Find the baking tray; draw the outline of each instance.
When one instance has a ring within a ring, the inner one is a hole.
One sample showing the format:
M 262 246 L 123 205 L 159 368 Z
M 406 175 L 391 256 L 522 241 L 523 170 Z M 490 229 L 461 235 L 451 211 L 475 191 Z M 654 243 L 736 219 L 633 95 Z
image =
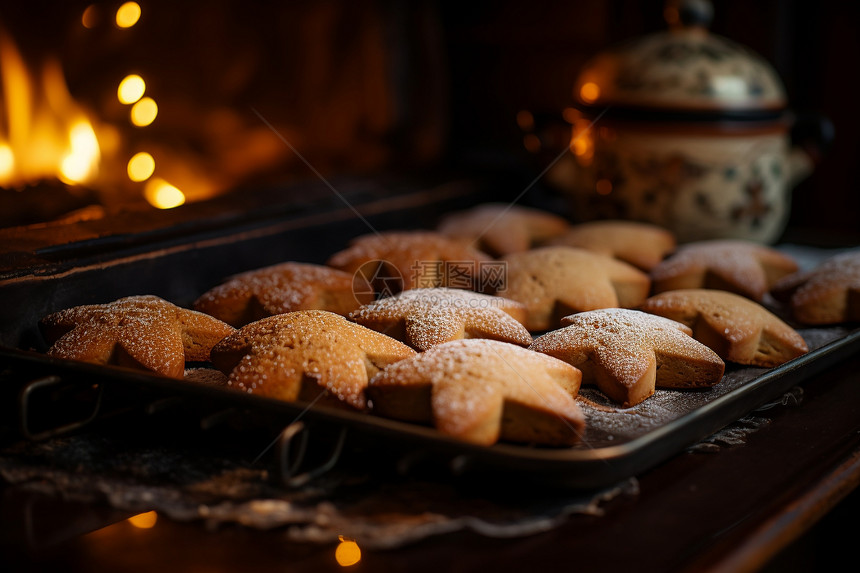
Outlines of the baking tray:
M 773 369 L 729 367 L 721 383 L 711 389 L 690 391 L 658 390 L 652 397 L 632 408 L 616 409 L 595 390 L 584 386 L 579 401 L 586 413 L 587 427 L 582 444 L 568 448 L 554 448 L 502 443 L 489 447 L 468 444 L 445 436 L 428 427 L 340 409 L 313 407 L 301 402 L 289 403 L 243 393 L 223 387 L 179 381 L 125 368 L 94 365 L 53 358 L 37 352 L 0 348 L 0 363 L 22 365 L 35 380 L 79 381 L 100 391 L 100 395 L 123 394 L 147 393 L 151 404 L 158 397 L 184 397 L 186 403 L 215 412 L 230 410 L 234 416 L 262 417 L 284 428 L 300 420 L 332 429 L 345 429 L 347 442 L 385 444 L 391 455 L 420 454 L 446 461 L 456 473 L 502 472 L 532 480 L 585 488 L 607 486 L 648 469 L 810 379 L 823 370 L 860 350 L 860 329 L 837 328 L 800 330 L 814 349 L 805 355 Z
M 103 260 L 85 253 L 37 272 L 0 278 L 0 319 L 5 326 L 0 336 L 0 366 L 26 374 L 23 388 L 15 399 L 18 423 L 25 435 L 39 438 L 74 429 L 91 420 L 100 403 L 112 396 L 137 392 L 162 398 L 178 397 L 215 413 L 228 410 L 252 418 L 264 417 L 277 426 L 297 428 L 297 422 L 335 432 L 337 452 L 343 447 L 343 439 L 402 457 L 425 455 L 442 460 L 457 473 L 504 472 L 508 475 L 584 488 L 605 486 L 644 471 L 781 395 L 828 367 L 860 351 L 860 327 L 800 329 L 812 352 L 773 369 L 728 367 L 722 382 L 710 390 L 662 390 L 634 408 L 617 409 L 596 390 L 584 387 L 579 399 L 588 420 L 582 444 L 562 449 L 501 443 L 487 448 L 450 439 L 431 428 L 359 413 L 278 401 L 209 385 L 178 381 L 123 368 L 85 364 L 48 357 L 36 326 L 41 316 L 71 306 L 108 301 L 134 294 L 154 294 L 186 306 L 203 292 L 231 274 L 287 260 L 320 262 L 347 243 L 349 237 L 366 232 L 365 221 L 381 229 L 402 227 L 402 220 L 417 226 L 432 223 L 433 214 L 452 207 L 467 194 L 450 188 L 447 195 L 431 190 L 364 207 L 365 220 L 358 222 L 349 208 L 230 229 L 129 251 Z M 95 390 L 92 416 L 84 406 L 82 415 L 44 431 L 37 430 L 29 412 L 40 388 L 50 388 L 65 381 Z

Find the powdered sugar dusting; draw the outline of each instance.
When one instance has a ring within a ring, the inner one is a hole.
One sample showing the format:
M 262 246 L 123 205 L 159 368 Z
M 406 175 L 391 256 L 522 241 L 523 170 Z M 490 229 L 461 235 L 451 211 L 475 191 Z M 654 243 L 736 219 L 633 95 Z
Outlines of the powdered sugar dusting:
M 762 367 L 734 366 L 727 369 L 719 384 L 706 388 L 681 390 L 657 388 L 651 397 L 631 407 L 621 407 L 596 388 L 582 387 L 577 400 L 586 417 L 588 443 L 593 448 L 608 447 L 630 441 L 686 415 L 690 414 L 718 398 L 738 389 L 770 370 Z M 799 330 L 811 351 L 820 348 L 851 333 L 847 328 L 817 328 Z
M 532 245 L 538 244 L 562 233 L 570 226 L 565 219 L 551 213 L 521 206 L 498 203 L 488 203 L 479 205 L 471 209 L 450 214 L 441 221 L 438 227 L 438 232 L 453 238 L 477 242 L 479 246 L 497 255 L 501 255 L 528 250 Z
M 241 326 L 230 319 L 233 315 L 240 315 L 254 299 L 267 315 L 271 315 L 307 309 L 318 309 L 341 313 L 349 312 L 358 305 L 353 296 L 353 275 L 321 265 L 288 262 L 236 275 L 221 285 L 204 293 L 194 304 L 196 309 Z
M 443 277 L 439 276 L 434 262 L 454 262 L 473 263 L 492 260 L 489 256 L 438 233 L 426 231 L 402 231 L 376 234 L 359 237 L 352 241 L 349 247 L 333 255 L 327 262 L 329 266 L 350 272 L 356 272 L 365 263 L 376 260 L 384 261 L 397 269 L 404 280 L 405 288 L 414 288 L 424 286 L 441 286 Z M 472 276 L 476 270 L 472 265 L 464 264 L 461 270 L 467 275 Z
M 651 269 L 661 262 L 664 257 L 676 248 L 676 241 L 672 233 L 661 227 L 646 223 L 618 220 L 603 220 L 574 225 L 568 232 L 552 241 L 551 244 L 582 248 L 617 258 L 646 271 Z
M 581 354 L 584 360 L 588 356 L 596 360 L 623 384 L 638 379 L 653 359 L 655 350 L 679 353 L 697 360 L 711 351 L 690 337 L 692 332 L 687 326 L 665 318 L 630 309 L 603 309 L 571 315 L 563 320 L 565 327 L 538 337 L 530 349 L 554 355 Z
M 414 351 L 394 339 L 348 321 L 341 316 L 325 311 L 307 310 L 273 316 L 247 325 L 222 341 L 213 349 L 212 358 L 218 368 L 229 375 L 228 385 L 243 391 L 280 399 L 293 400 L 298 398 L 305 377 L 315 380 L 318 385 L 340 401 L 362 410 L 366 404 L 364 393 L 369 377 L 385 366 L 413 355 Z
M 549 357 L 503 342 L 488 340 L 459 340 L 436 346 L 427 351 L 389 367 L 370 382 L 373 387 L 400 387 L 428 383 L 432 385 L 432 411 L 437 428 L 448 434 L 466 439 L 470 430 L 484 423 L 487 416 L 500 416 L 503 400 L 509 400 L 524 404 L 548 414 L 561 416 L 577 427 L 581 426 L 580 412 L 571 395 L 565 388 L 578 387 L 580 373 L 574 368 Z
M 848 309 L 846 308 L 849 290 L 860 294 L 860 249 L 836 255 L 826 260 L 813 269 L 805 273 L 798 279 L 788 278 L 786 282 L 794 280 L 799 285 L 791 296 L 791 303 L 793 308 L 805 311 L 809 315 L 814 316 L 817 310 L 820 314 L 824 309 L 816 309 L 815 305 L 832 305 L 837 307 L 827 315 L 831 322 L 860 319 L 860 316 L 847 316 Z M 781 285 L 776 284 L 777 290 Z M 839 302 L 829 302 L 835 300 Z
M 665 292 L 651 297 L 642 305 L 641 310 L 675 320 L 695 329 L 693 336 L 711 345 L 724 359 L 746 364 L 766 366 L 775 366 L 807 352 L 808 348 L 801 336 L 791 327 L 763 306 L 742 296 L 730 292 L 704 289 L 683 289 Z M 714 344 L 714 335 L 723 342 Z
M 685 244 L 650 272 L 655 291 L 660 292 L 677 288 L 700 288 L 709 286 L 705 283 L 708 273 L 720 278 L 724 287 L 755 300 L 761 300 L 777 278 L 793 272 L 797 269 L 797 265 L 792 258 L 771 248 L 751 242 L 732 240 L 713 240 Z M 675 282 L 682 282 L 683 286 L 675 286 Z
M 397 295 L 379 300 L 364 306 L 350 314 L 349 318 L 363 325 L 385 332 L 399 324 L 405 323 L 405 342 L 420 350 L 425 350 L 435 345 L 464 337 L 497 339 L 526 346 L 533 340 L 525 327 L 512 317 L 510 313 L 525 314 L 525 307 L 519 303 L 502 298 L 459 289 L 438 288 L 408 290 Z
M 123 298 L 106 304 L 80 306 L 61 311 L 44 318 L 41 325 L 51 347 L 48 355 L 103 364 L 113 363 L 146 369 L 171 377 L 181 378 L 186 360 L 207 360 L 212 345 L 233 331 L 229 325 L 201 313 L 180 308 L 156 296 L 143 295 Z
M 534 332 L 554 327 L 553 314 L 559 301 L 574 310 L 581 311 L 622 306 L 635 307 L 642 303 L 648 295 L 650 280 L 647 275 L 627 263 L 582 249 L 570 247 L 557 246 L 542 248 L 507 256 L 508 274 L 506 296 L 523 303 L 528 309 L 527 327 Z

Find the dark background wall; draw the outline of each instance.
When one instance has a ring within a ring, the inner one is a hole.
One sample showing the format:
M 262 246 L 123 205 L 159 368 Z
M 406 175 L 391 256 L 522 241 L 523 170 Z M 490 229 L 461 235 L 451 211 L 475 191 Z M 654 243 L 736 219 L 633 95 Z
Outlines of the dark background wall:
M 504 142 L 512 148 L 523 139 L 516 122 L 516 114 L 521 108 L 552 115 L 570 104 L 572 80 L 585 60 L 605 46 L 664 28 L 662 15 L 663 3 L 659 0 L 608 0 L 596 2 L 499 2 L 441 3 L 441 9 L 449 50 L 453 102 L 450 145 L 461 152 L 490 148 Z M 812 176 L 794 190 L 791 224 L 797 231 L 791 238 L 812 241 L 837 229 L 849 235 L 842 242 L 860 235 L 860 178 L 854 165 L 860 151 L 857 135 L 860 117 L 856 110 L 856 92 L 850 79 L 858 69 L 855 54 L 860 54 L 860 3 L 835 2 L 715 0 L 712 31 L 745 45 L 772 63 L 784 81 L 792 108 L 800 114 L 823 113 L 834 123 L 836 137 Z
M 584 60 L 610 44 L 663 29 L 662 0 L 574 0 L 566 2 L 507 0 L 438 1 L 341 0 L 252 3 L 237 0 L 170 2 L 163 0 L 141 1 L 144 16 L 134 29 L 121 31 L 110 25 L 111 12 L 120 2 L 95 2 L 104 15 L 100 27 L 84 30 L 79 16 L 90 3 L 37 0 L 0 6 L 0 22 L 32 63 L 59 53 L 72 93 L 106 121 L 121 126 L 125 111 L 114 100 L 116 82 L 132 69 L 143 74 L 160 101 L 159 121 L 148 130 L 125 131 L 129 146 L 153 143 L 221 184 L 224 192 L 240 183 L 307 177 L 309 171 L 260 121 L 255 109 L 277 127 L 313 165 L 326 174 L 401 172 L 513 172 L 515 176 L 501 178 L 515 187 L 541 172 L 543 158 L 527 153 L 516 117 L 521 110 L 556 119 L 571 102 L 571 85 Z M 791 222 L 805 240 L 815 240 L 824 231 L 860 235 L 860 180 L 856 170 L 858 119 L 852 78 L 858 69 L 860 2 L 781 0 L 715 0 L 712 30 L 751 48 L 773 64 L 785 82 L 792 107 L 801 112 L 823 112 L 832 120 L 837 136 L 812 177 L 796 188 Z

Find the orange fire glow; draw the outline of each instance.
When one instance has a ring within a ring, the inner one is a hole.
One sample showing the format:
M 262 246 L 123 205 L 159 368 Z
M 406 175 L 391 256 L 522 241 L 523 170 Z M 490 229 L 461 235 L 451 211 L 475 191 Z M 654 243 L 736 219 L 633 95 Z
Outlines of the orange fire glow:
M 70 185 L 90 183 L 98 176 L 101 150 L 94 126 L 87 114 L 71 97 L 58 61 L 50 60 L 45 64 L 38 79 L 31 74 L 16 46 L 5 33 L 0 38 L 0 78 L 2 82 L 0 116 L 0 187 L 20 187 L 44 179 L 58 179 Z
M 155 526 L 157 522 L 158 516 L 155 511 L 150 511 L 144 513 L 138 514 L 127 519 L 127 521 L 136 528 L 143 529 L 149 529 Z
M 338 564 L 343 567 L 347 567 L 357 564 L 361 559 L 361 551 L 358 545 L 354 540 L 348 539 L 342 536 L 339 536 L 339 543 L 335 551 L 335 557 Z

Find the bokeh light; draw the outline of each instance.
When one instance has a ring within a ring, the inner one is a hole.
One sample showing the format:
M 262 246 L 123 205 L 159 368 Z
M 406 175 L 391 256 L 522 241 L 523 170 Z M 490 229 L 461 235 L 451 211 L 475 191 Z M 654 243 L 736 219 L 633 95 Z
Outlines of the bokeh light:
M 144 95 L 146 87 L 144 80 L 138 74 L 130 74 L 123 79 L 118 86 L 117 95 L 120 102 L 124 104 L 132 104 L 138 101 Z
M 149 529 L 155 526 L 158 518 L 156 511 L 150 511 L 143 513 L 128 518 L 128 522 L 136 528 L 145 529 Z
M 133 181 L 137 182 L 141 182 L 151 177 L 154 172 L 155 166 L 155 161 L 151 154 L 144 152 L 138 152 L 129 161 L 127 165 L 127 170 L 129 178 Z
M 144 190 L 144 197 L 153 206 L 160 209 L 168 209 L 177 207 L 185 203 L 185 196 L 181 190 L 162 179 L 158 178 L 151 178 L 146 184 Z
M 128 28 L 134 26 L 139 20 L 141 13 L 141 9 L 138 3 L 134 2 L 126 2 L 118 8 L 116 15 L 116 23 L 119 28 Z
M 155 101 L 149 97 L 144 97 L 135 103 L 132 107 L 130 117 L 131 121 L 135 126 L 142 127 L 149 125 L 154 121 L 158 113 L 158 107 Z
M 90 4 L 84 11 L 82 15 L 82 24 L 85 28 L 90 29 L 96 27 L 101 19 L 100 11 L 98 6 L 94 4 Z
M 335 551 L 335 557 L 339 565 L 346 567 L 356 564 L 361 560 L 361 551 L 357 543 L 353 540 L 346 539 L 342 536 L 338 536 L 340 541 Z

